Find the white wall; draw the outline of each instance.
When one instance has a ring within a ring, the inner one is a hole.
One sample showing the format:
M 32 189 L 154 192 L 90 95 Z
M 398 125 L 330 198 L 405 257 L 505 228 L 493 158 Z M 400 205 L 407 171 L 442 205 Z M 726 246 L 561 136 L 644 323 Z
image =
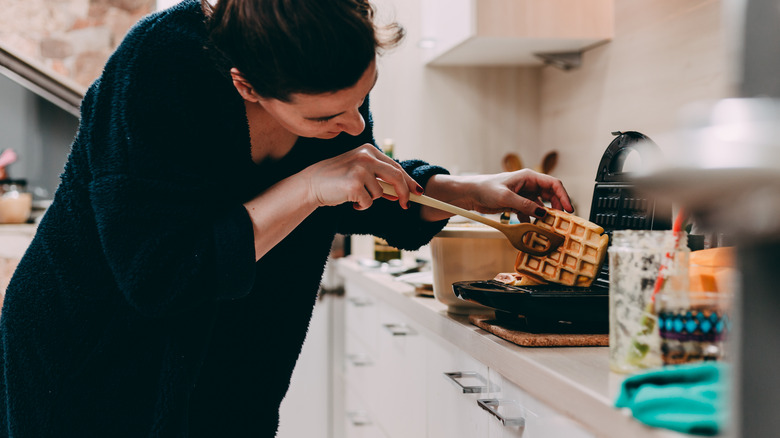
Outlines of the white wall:
M 424 67 L 420 61 L 421 49 L 417 47 L 421 21 L 419 0 L 377 0 L 381 16 L 390 12 L 408 29 L 408 38 L 401 47 L 383 57 L 380 62 L 380 79 L 371 97 L 377 141 L 389 136 L 396 140 L 396 154 L 400 159 L 418 157 L 461 172 L 500 172 L 500 159 L 508 151 L 520 153 L 527 166 L 534 167 L 548 150 L 559 150 L 558 166 L 552 174 L 562 179 L 582 216 L 588 216 L 597 165 L 615 130 L 637 130 L 651 137 L 669 154 L 664 139 L 676 128 L 679 111 L 690 102 L 731 96 L 733 82 L 729 75 L 729 55 L 724 37 L 720 0 L 615 0 L 615 37 L 611 42 L 585 53 L 582 68 L 566 72 L 550 67 L 532 68 Z
M 581 208 L 580 213 L 587 218 L 597 165 L 604 150 L 612 139 L 611 131 L 635 130 L 646 134 L 658 144 L 668 158 L 675 157 L 670 136 L 678 126 L 681 109 L 694 102 L 732 96 L 729 57 L 722 24 L 721 2 L 716 0 L 616 0 L 615 38 L 608 44 L 585 53 L 583 69 L 567 72 L 545 67 L 542 74 L 540 129 L 541 147 L 559 149 L 561 157 L 556 175 L 561 178 Z

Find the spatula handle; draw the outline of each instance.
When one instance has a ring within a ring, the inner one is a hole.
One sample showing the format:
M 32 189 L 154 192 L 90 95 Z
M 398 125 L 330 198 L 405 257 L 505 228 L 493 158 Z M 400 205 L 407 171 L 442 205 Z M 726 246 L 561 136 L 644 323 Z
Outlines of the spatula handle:
M 410 192 L 410 200 L 414 202 L 468 218 L 492 227 L 500 228 L 501 224 L 499 222 L 489 219 L 465 209 L 446 203 L 424 195 L 417 195 Z M 393 186 L 386 182 L 381 180 L 378 180 L 382 186 L 384 193 L 393 196 L 398 196 Z

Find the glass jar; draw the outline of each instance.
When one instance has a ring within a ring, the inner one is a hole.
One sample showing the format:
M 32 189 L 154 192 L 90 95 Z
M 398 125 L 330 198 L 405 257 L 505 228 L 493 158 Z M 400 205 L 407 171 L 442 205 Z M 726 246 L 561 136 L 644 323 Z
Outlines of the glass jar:
M 32 209 L 32 194 L 26 191 L 26 180 L 16 180 L 6 179 L 0 181 L 0 224 L 16 224 L 28 222 Z
M 688 293 L 688 266 L 690 251 L 687 247 L 687 234 L 681 231 L 677 237 L 673 231 L 645 230 L 618 230 L 612 234 L 612 244 L 608 250 L 609 258 L 610 288 L 609 313 L 610 317 L 609 340 L 610 370 L 621 373 L 630 373 L 643 369 L 661 366 L 660 339 L 654 302 L 658 293 L 670 297 Z
M 392 246 L 388 244 L 386 240 L 378 237 L 374 237 L 374 256 L 376 261 L 383 262 L 389 262 L 390 260 L 399 259 L 401 258 L 401 252 L 399 249 Z

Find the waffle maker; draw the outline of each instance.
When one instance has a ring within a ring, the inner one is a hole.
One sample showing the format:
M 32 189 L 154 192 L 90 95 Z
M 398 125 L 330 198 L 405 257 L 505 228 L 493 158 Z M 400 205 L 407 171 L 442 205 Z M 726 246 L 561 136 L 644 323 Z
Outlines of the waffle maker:
M 597 276 L 590 287 L 571 287 L 554 284 L 531 286 L 511 286 L 494 280 L 464 281 L 453 283 L 453 291 L 457 297 L 495 309 L 496 318 L 501 324 L 529 332 L 564 333 L 608 333 L 609 262 L 605 259 Z M 635 131 L 613 132 L 615 137 L 602 156 L 597 170 L 589 220 L 604 228 L 611 241 L 612 231 L 626 229 L 641 229 L 670 230 L 672 223 L 672 210 L 670 204 L 665 204 L 637 193 L 631 180 L 631 174 L 623 171 L 626 158 L 633 152 L 637 152 L 643 166 L 653 165 L 662 155 L 658 146 L 645 135 Z

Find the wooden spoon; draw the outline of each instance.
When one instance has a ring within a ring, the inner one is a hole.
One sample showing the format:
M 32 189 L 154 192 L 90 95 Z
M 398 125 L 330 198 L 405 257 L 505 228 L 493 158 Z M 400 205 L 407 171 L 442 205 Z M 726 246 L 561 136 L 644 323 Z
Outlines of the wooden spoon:
M 502 167 L 504 171 L 509 172 L 515 171 L 519 170 L 523 168 L 523 162 L 519 155 L 512 153 L 507 153 L 502 160 Z
M 564 242 L 564 236 L 550 231 L 529 223 L 511 224 L 503 224 L 470 211 L 435 199 L 424 195 L 417 195 L 410 192 L 410 200 L 417 203 L 465 217 L 492 227 L 503 233 L 514 247 L 520 251 L 537 256 L 544 256 L 555 250 L 558 246 Z M 532 248 L 524 243 L 524 236 L 529 233 L 536 233 L 543 236 L 548 239 L 548 244 L 545 248 L 541 249 Z M 382 186 L 384 193 L 393 196 L 397 197 L 397 194 L 393 186 L 383 180 L 378 180 Z
M 541 163 L 535 170 L 541 173 L 548 174 L 554 169 L 557 163 L 558 159 L 558 153 L 555 151 L 551 151 L 544 156 Z

